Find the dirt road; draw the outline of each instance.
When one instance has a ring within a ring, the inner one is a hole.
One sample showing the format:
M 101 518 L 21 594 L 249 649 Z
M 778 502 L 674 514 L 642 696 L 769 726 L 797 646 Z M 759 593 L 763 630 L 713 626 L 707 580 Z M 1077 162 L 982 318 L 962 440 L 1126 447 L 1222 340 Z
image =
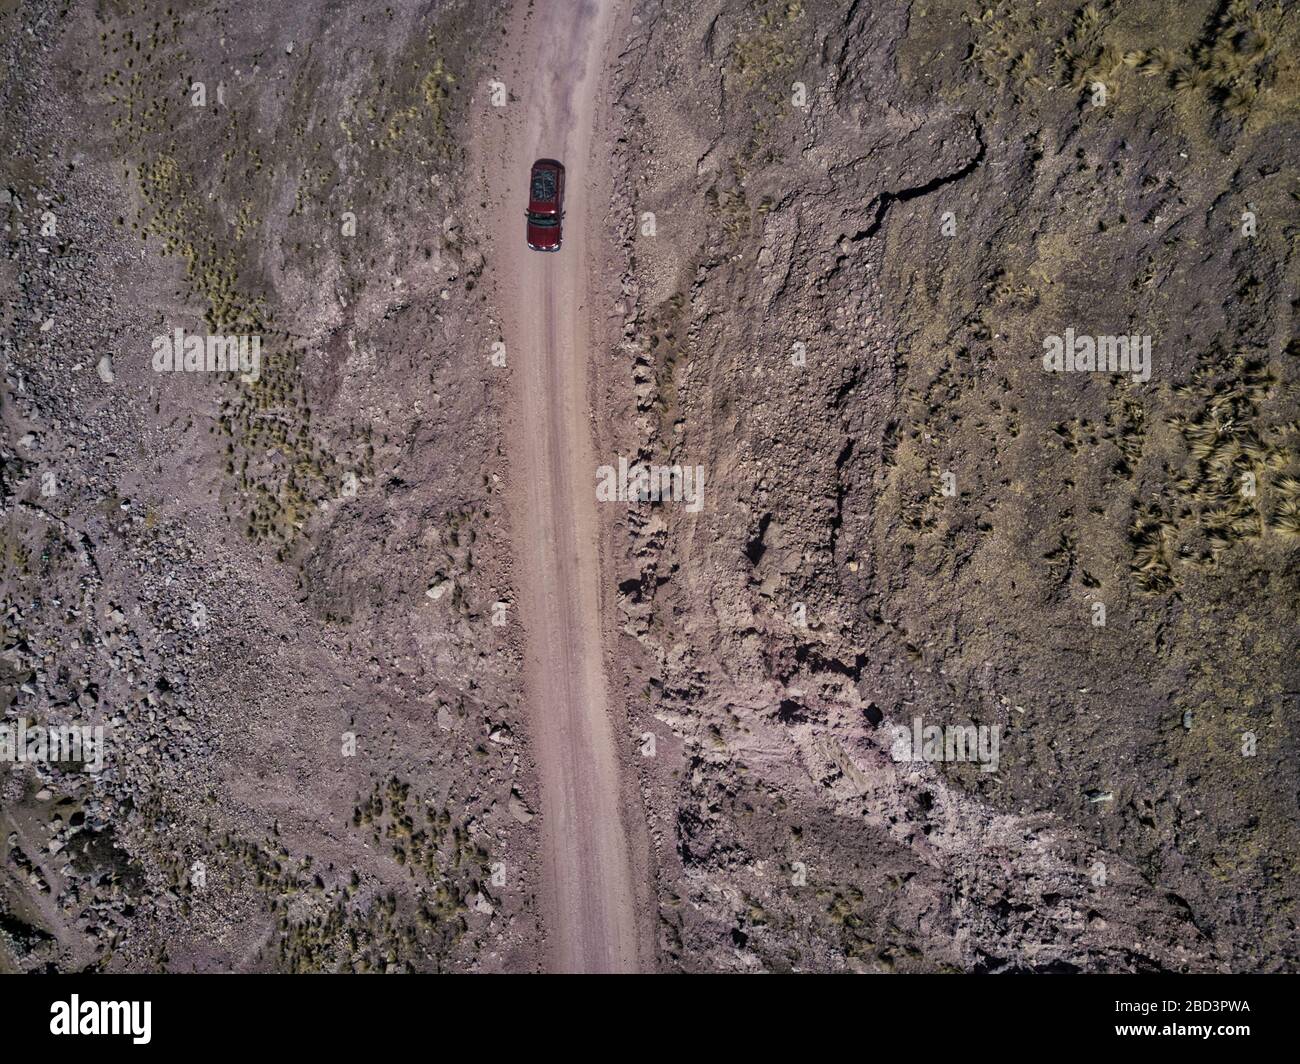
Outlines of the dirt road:
M 544 916 L 548 935 L 548 968 L 560 971 L 631 971 L 644 960 L 638 933 L 635 865 L 624 818 L 634 814 L 625 798 L 604 670 L 594 470 L 587 389 L 592 305 L 589 289 L 607 192 L 600 160 L 593 161 L 593 132 L 609 33 L 617 18 L 614 0 L 568 0 L 541 5 L 518 2 L 502 52 L 508 65 L 496 75 L 511 97 L 492 117 L 483 155 L 492 226 L 489 265 L 502 322 L 513 392 L 506 441 L 520 615 L 526 631 L 526 684 L 542 790 Z M 532 252 L 525 247 L 523 215 L 529 165 L 540 157 L 556 158 L 566 165 L 566 212 L 563 249 L 557 254 Z

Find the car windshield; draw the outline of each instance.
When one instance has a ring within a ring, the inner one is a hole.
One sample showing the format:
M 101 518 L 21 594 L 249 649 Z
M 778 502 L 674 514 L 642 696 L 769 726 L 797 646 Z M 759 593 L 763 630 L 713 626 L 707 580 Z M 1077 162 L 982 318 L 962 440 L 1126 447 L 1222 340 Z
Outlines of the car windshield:
M 536 201 L 550 201 L 555 198 L 557 187 L 555 171 L 545 169 L 540 169 L 533 172 L 531 186 L 531 200 Z
M 553 227 L 559 225 L 559 221 L 557 217 L 532 213 L 529 217 L 530 222 L 535 225 L 541 227 Z

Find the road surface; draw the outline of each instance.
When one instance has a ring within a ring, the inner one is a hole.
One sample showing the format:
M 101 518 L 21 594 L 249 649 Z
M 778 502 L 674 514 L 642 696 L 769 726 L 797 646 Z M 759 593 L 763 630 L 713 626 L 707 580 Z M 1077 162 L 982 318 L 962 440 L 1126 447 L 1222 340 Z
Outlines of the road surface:
M 488 264 L 502 321 L 512 392 L 505 432 L 517 592 L 526 636 L 525 684 L 541 786 L 543 867 L 542 900 L 549 969 L 559 971 L 633 971 L 646 961 L 638 930 L 638 874 L 624 818 L 642 815 L 626 801 L 604 667 L 594 457 L 590 435 L 588 377 L 593 299 L 588 290 L 606 202 L 602 159 L 593 159 L 593 133 L 609 36 L 618 16 L 615 0 L 548 0 L 516 3 L 501 53 L 504 68 L 494 75 L 509 91 L 509 103 L 486 117 L 481 151 L 491 232 Z M 543 156 L 559 160 L 567 167 L 563 250 L 557 253 L 532 252 L 524 246 L 524 213 L 529 165 Z

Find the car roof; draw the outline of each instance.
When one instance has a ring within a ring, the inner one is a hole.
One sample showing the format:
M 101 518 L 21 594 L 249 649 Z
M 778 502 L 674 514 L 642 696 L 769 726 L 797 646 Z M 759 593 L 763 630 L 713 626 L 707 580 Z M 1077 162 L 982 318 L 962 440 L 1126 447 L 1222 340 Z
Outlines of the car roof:
M 540 168 L 534 167 L 530 183 L 530 200 L 539 203 L 548 203 L 554 201 L 558 195 L 558 172 L 550 168 Z

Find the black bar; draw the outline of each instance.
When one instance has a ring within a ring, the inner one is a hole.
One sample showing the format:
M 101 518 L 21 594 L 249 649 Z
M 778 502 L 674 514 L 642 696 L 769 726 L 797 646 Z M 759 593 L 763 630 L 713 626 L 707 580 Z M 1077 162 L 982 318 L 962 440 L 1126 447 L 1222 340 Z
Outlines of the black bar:
M 1217 1051 L 1283 1038 L 1292 1026 L 1295 985 L 1287 976 L 1173 975 L 1101 976 L 803 976 L 565 977 L 483 976 L 59 975 L 2 979 L 7 1048 L 112 1048 L 130 1053 L 187 1049 L 398 1049 L 415 1037 L 448 1051 L 437 1032 L 499 1052 L 519 1041 L 527 1051 L 542 1051 L 549 1031 L 564 1041 L 626 1024 L 624 1036 L 672 1045 L 754 1047 L 758 1052 L 795 1042 L 809 1048 L 846 1040 L 865 1049 L 877 1036 L 918 1040 L 926 1049 L 1000 1045 L 1067 1046 L 1071 1049 L 1159 1045 L 1184 1051 L 1196 1042 Z M 53 1034 L 50 1027 L 67 1013 L 75 995 L 83 1016 L 126 1017 L 121 1009 L 104 1015 L 98 1002 L 137 1002 L 136 1020 L 149 1002 L 147 1044 L 131 1035 Z

